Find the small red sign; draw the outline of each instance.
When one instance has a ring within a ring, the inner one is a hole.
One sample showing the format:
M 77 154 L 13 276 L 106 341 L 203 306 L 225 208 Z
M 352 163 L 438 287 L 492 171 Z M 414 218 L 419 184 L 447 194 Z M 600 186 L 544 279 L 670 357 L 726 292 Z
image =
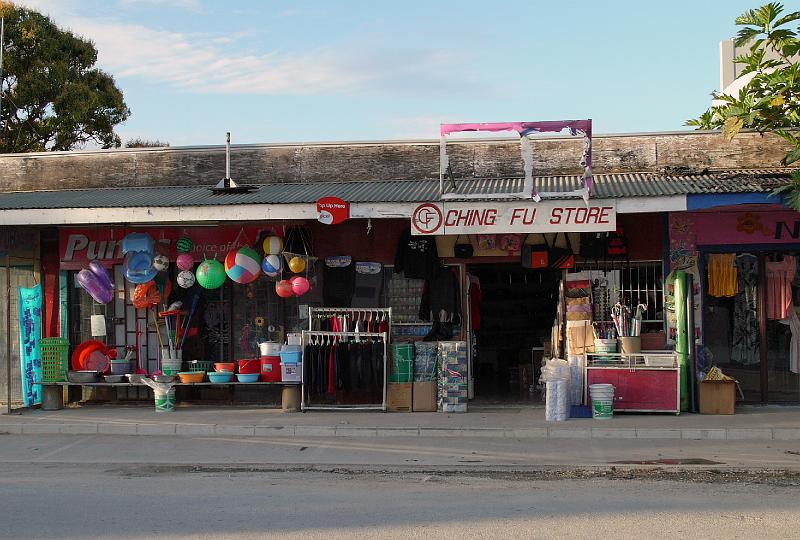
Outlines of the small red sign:
M 318 221 L 324 224 L 331 225 L 341 223 L 350 218 L 350 203 L 347 202 L 337 197 L 325 197 L 317 200 Z

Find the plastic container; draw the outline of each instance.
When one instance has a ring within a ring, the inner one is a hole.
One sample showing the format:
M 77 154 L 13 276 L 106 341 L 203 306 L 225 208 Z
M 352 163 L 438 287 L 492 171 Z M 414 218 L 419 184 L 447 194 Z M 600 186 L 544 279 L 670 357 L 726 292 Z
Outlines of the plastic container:
M 280 365 L 281 358 L 278 356 L 271 355 L 273 356 L 262 356 L 260 360 L 261 370 L 260 369 L 261 377 L 262 382 L 280 382 L 282 377 Z
M 164 375 L 177 375 L 181 371 L 182 367 L 182 360 L 179 358 L 162 358 L 161 365 L 161 369 Z
M 238 382 L 247 383 L 258 382 L 260 374 L 256 372 L 257 373 L 238 373 L 236 374 Z
M 208 372 L 212 370 L 212 362 L 203 360 L 195 360 L 193 361 L 185 361 L 184 364 L 187 371 L 199 371 Z
M 130 372 L 130 362 L 126 360 L 121 361 L 111 361 L 110 366 L 111 364 L 111 375 L 124 375 Z
M 287 344 L 292 345 L 300 346 L 302 343 L 302 334 L 300 333 L 288 333 L 287 336 Z
M 592 418 L 601 420 L 612 419 L 613 415 L 614 386 L 610 384 L 593 384 L 589 386 L 589 392 L 592 408 Z
M 259 374 L 261 369 L 261 363 L 259 359 L 243 359 L 238 361 L 238 372 L 241 374 Z
M 594 352 L 598 355 L 604 353 L 617 353 L 617 339 L 594 339 Z M 596 356 L 596 361 L 611 361 L 613 357 Z
M 178 376 L 182 384 L 183 383 L 196 383 L 203 382 L 205 375 L 205 371 L 193 371 L 191 372 L 179 372 Z
M 57 338 L 42 338 L 40 341 L 40 350 L 42 366 L 42 382 L 61 382 L 67 380 L 67 373 L 69 366 L 69 341 L 65 338 L 55 337 Z
M 215 371 L 220 372 L 229 372 L 233 373 L 235 370 L 235 363 L 229 362 L 231 363 L 215 363 L 214 366 Z
M 281 382 L 301 382 L 302 366 L 302 362 L 289 362 L 281 361 Z
M 547 361 L 542 369 L 542 379 L 546 383 L 545 398 L 545 417 L 546 421 L 565 421 L 569 419 L 570 411 L 570 365 L 566 360 L 553 358 Z
M 641 352 L 641 339 L 638 335 L 634 337 L 619 337 L 620 347 L 620 352 L 626 354 L 637 354 Z
M 260 353 L 262 357 L 267 356 L 278 356 L 280 352 L 281 348 L 281 344 L 276 342 L 263 342 L 259 344 Z
M 170 387 L 168 391 L 164 391 L 159 389 L 154 389 L 154 395 L 155 409 L 157 413 L 170 412 L 174 411 L 176 400 L 174 387 Z
M 220 372 L 208 372 L 207 375 L 211 383 L 229 383 L 233 378 L 233 372 L 229 371 L 224 371 Z
M 302 360 L 302 351 L 281 351 L 280 358 L 282 363 L 300 363 Z

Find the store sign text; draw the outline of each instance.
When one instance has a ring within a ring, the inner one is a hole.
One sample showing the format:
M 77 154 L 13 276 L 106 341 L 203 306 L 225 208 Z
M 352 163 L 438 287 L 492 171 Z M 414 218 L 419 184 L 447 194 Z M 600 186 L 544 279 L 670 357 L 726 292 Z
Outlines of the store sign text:
M 616 208 L 614 203 L 597 206 L 586 206 L 579 202 L 572 204 L 546 201 L 537 203 L 424 203 L 417 207 L 412 215 L 412 233 L 416 235 L 487 234 L 498 233 L 596 232 L 616 230 Z

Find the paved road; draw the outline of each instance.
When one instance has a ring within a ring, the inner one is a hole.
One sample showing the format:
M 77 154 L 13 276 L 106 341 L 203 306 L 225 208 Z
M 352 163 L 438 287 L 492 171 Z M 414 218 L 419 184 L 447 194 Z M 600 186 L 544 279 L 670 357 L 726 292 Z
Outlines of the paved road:
M 207 463 L 300 464 L 422 466 L 485 466 L 604 465 L 622 461 L 679 460 L 703 460 L 736 467 L 774 467 L 800 469 L 800 441 L 712 441 L 598 439 L 590 440 L 550 439 L 419 438 L 269 437 L 184 437 L 84 435 L 0 435 L 0 462 L 11 463 Z
M 281 472 L 238 472 L 211 467 L 188 470 L 163 466 L 66 464 L 32 465 L 2 463 L 0 467 L 0 537 L 9 538 L 294 538 L 335 540 L 341 538 L 572 538 L 646 537 L 651 538 L 795 538 L 800 520 L 800 488 L 785 485 L 624 480 L 531 480 L 481 473 L 450 475 L 404 472 L 365 473 Z

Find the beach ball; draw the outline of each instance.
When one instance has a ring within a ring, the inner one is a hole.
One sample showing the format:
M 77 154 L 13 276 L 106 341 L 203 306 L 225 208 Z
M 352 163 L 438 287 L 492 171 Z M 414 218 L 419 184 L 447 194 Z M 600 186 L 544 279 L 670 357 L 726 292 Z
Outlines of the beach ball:
M 183 271 L 187 271 L 192 269 L 194 265 L 194 258 L 188 253 L 180 253 L 177 257 L 176 264 L 179 269 Z
M 159 271 L 163 271 L 167 269 L 169 265 L 169 259 L 166 255 L 158 254 L 153 257 L 153 268 Z
M 276 283 L 276 293 L 279 297 L 284 298 L 288 298 L 294 295 L 292 288 L 292 284 L 287 280 L 281 280 Z
M 191 287 L 195 284 L 196 280 L 194 273 L 188 270 L 184 270 L 178 274 L 176 279 L 178 285 L 182 288 L 187 289 Z
M 225 269 L 221 262 L 212 259 L 204 260 L 198 267 L 196 273 L 196 280 L 201 286 L 207 289 L 217 289 L 224 283 L 226 275 Z
M 306 266 L 305 260 L 302 257 L 296 256 L 291 258 L 288 264 L 290 270 L 295 273 L 300 273 L 304 271 Z
M 271 255 L 267 255 L 263 260 L 261 266 L 262 269 L 265 274 L 270 277 L 276 277 L 281 272 L 283 264 L 281 256 L 273 254 Z
M 259 255 L 254 249 L 247 247 L 243 247 L 229 252 L 225 259 L 225 271 L 232 281 L 241 284 L 246 284 L 251 282 L 258 278 L 261 272 L 261 260 Z
M 178 252 L 183 253 L 188 253 L 192 251 L 193 245 L 193 241 L 188 237 L 181 237 L 177 242 L 177 248 Z
M 265 238 L 263 242 L 263 250 L 266 255 L 276 255 L 280 253 L 283 249 L 283 241 L 281 237 L 272 235 Z
M 305 277 L 300 276 L 296 276 L 290 279 L 290 280 L 293 293 L 297 296 L 301 296 L 308 292 L 311 288 L 310 283 Z

